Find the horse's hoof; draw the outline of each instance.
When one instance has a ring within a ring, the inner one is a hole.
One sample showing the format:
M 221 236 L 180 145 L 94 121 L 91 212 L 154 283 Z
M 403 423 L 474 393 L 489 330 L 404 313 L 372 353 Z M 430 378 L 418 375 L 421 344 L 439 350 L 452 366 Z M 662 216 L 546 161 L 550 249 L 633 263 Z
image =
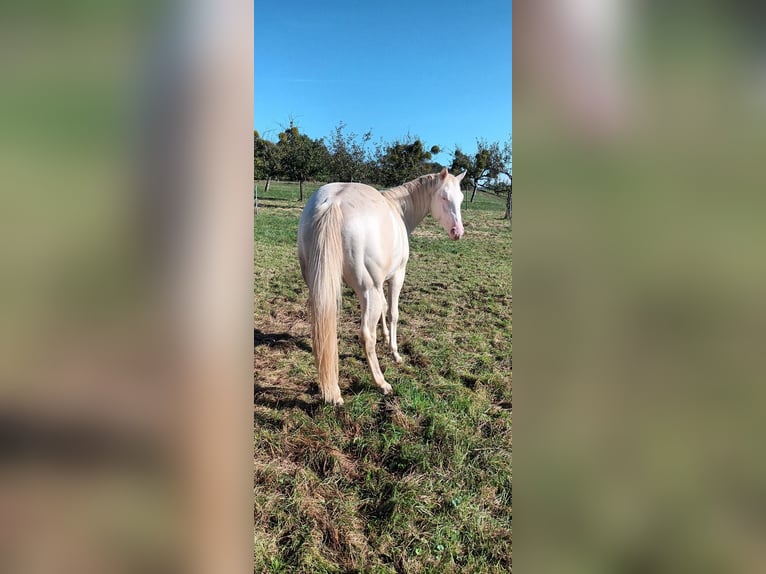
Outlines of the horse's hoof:
M 386 395 L 390 394 L 394 391 L 393 390 L 390 384 L 384 382 L 380 387 L 383 394 Z
M 342 397 L 338 396 L 337 398 L 327 397 L 324 398 L 324 402 L 327 404 L 331 404 L 334 406 L 342 406 L 344 403 L 344 399 L 343 401 Z
M 395 352 L 393 355 L 393 356 L 395 363 L 400 364 L 404 363 L 402 358 L 399 354 Z

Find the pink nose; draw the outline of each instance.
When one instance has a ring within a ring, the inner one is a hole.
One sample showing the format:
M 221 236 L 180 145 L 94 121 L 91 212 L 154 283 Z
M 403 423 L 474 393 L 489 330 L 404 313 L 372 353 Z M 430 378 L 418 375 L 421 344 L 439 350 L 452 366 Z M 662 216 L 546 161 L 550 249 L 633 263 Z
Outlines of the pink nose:
M 456 240 L 460 239 L 464 233 L 464 230 L 462 225 L 452 227 L 450 231 L 450 235 L 451 239 Z

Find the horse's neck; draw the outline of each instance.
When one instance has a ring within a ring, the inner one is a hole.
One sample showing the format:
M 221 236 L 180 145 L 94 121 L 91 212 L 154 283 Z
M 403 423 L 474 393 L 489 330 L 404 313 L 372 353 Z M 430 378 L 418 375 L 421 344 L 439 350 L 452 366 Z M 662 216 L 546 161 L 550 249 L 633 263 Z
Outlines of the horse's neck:
M 425 217 L 429 213 L 434 189 L 432 177 L 426 176 L 385 191 L 382 193 L 391 202 L 402 218 L 409 234 Z

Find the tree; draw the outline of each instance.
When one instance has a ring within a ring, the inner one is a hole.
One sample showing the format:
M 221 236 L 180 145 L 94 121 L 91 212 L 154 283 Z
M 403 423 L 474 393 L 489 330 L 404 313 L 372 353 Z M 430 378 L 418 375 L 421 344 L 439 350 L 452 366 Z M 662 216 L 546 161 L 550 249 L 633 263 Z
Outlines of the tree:
M 506 202 L 505 205 L 505 211 L 503 219 L 510 219 L 511 215 L 512 182 L 512 179 L 499 179 L 489 185 L 487 191 L 490 191 L 498 195 L 505 195 Z
M 334 132 L 330 135 L 328 148 L 329 154 L 329 171 L 330 179 L 334 181 L 353 182 L 369 179 L 369 165 L 367 161 L 367 145 L 373 134 L 369 131 L 362 135 L 360 141 L 356 133 L 344 134 L 345 124 L 341 121 L 335 128 Z
M 279 134 L 279 140 L 277 144 L 282 160 L 282 174 L 290 179 L 299 181 L 300 201 L 304 201 L 304 181 L 316 177 L 329 162 L 329 153 L 322 139 L 314 140 L 308 136 L 300 133 L 298 127 L 291 121 L 289 127 Z
M 500 173 L 508 178 L 508 184 L 506 202 L 506 209 L 504 217 L 506 219 L 511 219 L 512 207 L 512 136 L 510 136 L 508 140 L 505 142 L 501 151 L 502 155 L 503 168 Z
M 467 176 L 472 186 L 472 193 L 470 198 L 470 202 L 474 201 L 478 189 L 487 190 L 490 185 L 500 174 L 504 168 L 501 149 L 497 143 L 489 143 L 482 139 L 477 139 L 477 151 L 470 159 Z
M 258 132 L 254 130 L 254 175 L 255 179 L 262 179 L 266 180 L 264 192 L 268 193 L 271 181 L 271 179 L 278 176 L 282 167 L 281 163 L 280 150 L 273 142 L 261 138 Z
M 451 167 L 452 171 L 467 171 L 466 176 L 463 181 L 471 186 L 472 192 L 470 202 L 474 201 L 477 190 L 490 191 L 497 178 L 507 170 L 505 155 L 505 148 L 501 149 L 497 142 L 489 143 L 482 139 L 477 139 L 477 152 L 471 156 L 467 155 L 458 146 L 453 153 L 453 159 Z
M 380 143 L 376 146 L 375 157 L 375 178 L 377 183 L 387 187 L 396 186 L 430 172 L 433 167 L 431 160 L 433 155 L 440 152 L 440 148 L 434 145 L 427 151 L 422 141 L 418 138 L 413 139 L 409 136 L 404 142 L 398 140 L 390 144 Z
M 512 176 L 512 138 L 510 137 L 501 147 L 497 142 L 489 143 L 482 139 L 477 139 L 477 152 L 472 155 L 465 154 L 458 146 L 454 150 L 451 168 L 455 172 L 465 170 L 467 175 L 463 180 L 473 190 L 469 201 L 473 202 L 478 189 L 485 191 L 506 195 L 506 209 L 505 218 L 510 218 L 511 212 Z
M 465 170 L 466 174 L 461 183 L 461 187 L 465 184 L 473 186 L 474 181 L 472 159 L 467 155 L 458 147 L 456 147 L 453 153 L 453 160 L 450 168 L 453 173 L 461 173 Z

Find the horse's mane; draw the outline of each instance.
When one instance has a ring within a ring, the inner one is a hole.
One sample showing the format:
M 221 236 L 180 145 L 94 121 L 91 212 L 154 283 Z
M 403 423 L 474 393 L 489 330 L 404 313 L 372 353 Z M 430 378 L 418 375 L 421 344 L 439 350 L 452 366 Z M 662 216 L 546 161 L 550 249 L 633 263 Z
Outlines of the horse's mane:
M 405 195 L 410 195 L 418 193 L 424 189 L 428 190 L 432 189 L 431 183 L 440 175 L 433 173 L 423 175 L 415 179 L 398 186 L 385 190 L 382 193 L 391 199 L 397 199 Z
M 388 199 L 404 219 L 409 232 L 429 213 L 432 193 L 436 188 L 434 182 L 439 178 L 439 174 L 427 174 L 396 187 L 382 191 L 383 196 Z

